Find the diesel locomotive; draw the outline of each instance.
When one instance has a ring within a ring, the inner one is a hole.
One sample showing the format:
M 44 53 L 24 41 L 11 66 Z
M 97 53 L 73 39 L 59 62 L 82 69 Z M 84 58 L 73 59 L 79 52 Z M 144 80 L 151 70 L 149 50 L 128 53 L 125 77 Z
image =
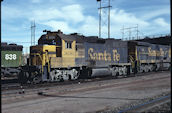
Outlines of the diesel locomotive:
M 23 57 L 22 56 L 22 51 L 23 47 L 22 45 L 12 44 L 8 44 L 4 42 L 5 43 L 1 43 L 1 79 L 3 79 L 5 77 L 17 77 L 18 73 L 19 75 L 20 70 L 19 68 L 22 64 Z
M 102 76 L 112 76 L 116 77 L 121 75 L 126 76 L 130 75 L 130 73 L 138 73 L 143 72 L 156 71 L 163 68 L 169 69 L 171 65 L 170 66 L 171 56 L 171 50 L 170 46 L 166 45 L 151 44 L 146 42 L 132 41 L 123 41 L 119 39 L 108 38 L 108 39 L 99 38 L 95 36 L 85 36 L 75 33 L 67 35 L 59 30 L 54 32 L 46 31 L 46 33 L 40 37 L 38 41 L 38 45 L 32 46 L 30 48 L 30 60 L 28 66 L 23 66 L 19 75 L 19 79 L 24 83 L 28 82 L 37 83 L 44 81 L 56 81 L 71 80 L 75 80 L 79 78 Z

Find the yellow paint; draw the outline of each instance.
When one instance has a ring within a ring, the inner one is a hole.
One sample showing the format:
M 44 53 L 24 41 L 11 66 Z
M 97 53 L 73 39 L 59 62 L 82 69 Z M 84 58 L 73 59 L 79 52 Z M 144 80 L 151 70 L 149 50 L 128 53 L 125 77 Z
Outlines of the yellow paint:
M 62 57 L 75 57 L 75 52 L 76 50 L 75 49 L 76 41 L 73 41 L 72 44 L 72 48 L 71 49 L 67 48 L 65 48 L 65 40 L 62 40 Z
M 120 59 L 120 55 L 115 48 L 113 51 L 113 60 L 115 61 L 119 61 Z
M 33 58 L 31 60 L 32 64 L 35 65 L 40 65 L 44 66 L 47 62 L 49 65 L 49 59 L 52 57 L 56 57 L 56 46 L 54 45 L 42 45 L 44 46 L 36 45 L 38 46 L 33 46 L 32 45 L 31 50 L 35 50 L 38 52 L 36 53 L 31 53 L 32 56 L 33 54 Z M 49 54 L 46 52 L 54 52 L 54 54 Z
M 130 54 L 129 57 L 131 64 L 132 68 L 136 67 L 135 66 L 134 59 Z
M 107 53 L 107 61 L 111 61 L 111 54 L 109 53 Z
M 162 60 L 140 60 L 140 63 L 155 63 L 166 62 L 164 61 L 168 62 L 170 61 Z
M 103 53 L 98 53 L 98 55 L 97 55 L 99 60 L 104 60 L 104 56 Z M 106 60 L 106 57 L 105 58 Z
M 37 45 L 37 46 L 32 46 L 30 47 L 30 51 L 34 50 L 37 51 L 37 53 L 32 53 L 32 52 L 30 54 L 33 57 L 31 57 L 31 63 L 32 65 L 42 65 L 42 59 L 41 62 L 37 62 L 40 61 L 39 59 L 40 59 L 40 57 L 42 58 L 41 51 L 43 50 L 43 47 L 42 46 L 39 46 Z M 40 54 L 38 55 L 38 54 Z M 39 55 L 40 55 L 40 56 Z
M 50 58 L 54 56 L 55 58 L 56 54 L 56 47 L 58 46 L 52 45 L 44 45 L 43 48 L 43 54 L 42 65 L 45 65 L 46 63 L 50 64 L 49 63 Z M 46 52 L 51 52 L 49 53 L 54 52 L 54 54 L 49 54 Z
M 165 56 L 165 52 L 161 47 L 159 51 L 157 50 L 152 50 L 149 46 L 148 51 L 148 55 L 151 56 Z
M 168 51 L 169 55 L 169 58 L 171 58 L 171 48 L 169 48 L 169 53 Z
M 130 55 L 129 54 L 130 62 L 134 62 L 134 58 Z
M 32 60 L 31 58 L 32 65 L 41 65 L 42 67 L 42 73 L 43 71 L 43 65 L 42 64 L 43 60 L 41 55 L 39 54 L 41 53 L 32 53 L 30 54 L 35 56 Z
M 107 61 L 111 61 L 112 60 L 111 57 L 111 53 L 107 53 L 106 50 L 103 52 L 95 52 L 93 48 L 89 48 L 88 50 L 88 54 L 90 58 L 90 59 L 95 60 L 99 60 L 103 61 L 101 60 Z M 119 61 L 120 59 L 120 55 L 116 49 L 115 49 L 111 52 L 113 52 L 112 59 L 113 57 L 113 61 Z
M 40 54 L 40 58 L 39 55 L 36 56 L 32 58 L 32 61 L 34 65 L 39 65 L 37 64 L 44 66 L 47 62 L 49 68 L 51 64 L 51 67 L 74 67 L 75 65 L 76 51 L 75 47 L 76 43 L 76 41 L 72 41 L 71 45 L 72 47 L 71 49 L 67 48 L 65 48 L 65 40 L 62 39 L 62 54 L 61 56 L 63 57 L 56 57 L 56 47 L 58 46 L 52 45 L 46 45 L 40 46 L 38 45 L 31 48 L 38 51 L 41 51 L 38 53 L 42 53 L 44 54 Z M 36 61 L 38 58 L 39 56 L 39 59 L 42 59 L 41 62 L 37 63 Z M 82 57 L 84 57 L 83 55 Z M 48 71 L 50 71 L 49 69 Z
M 60 68 L 64 67 L 65 68 L 70 67 L 74 67 L 75 65 L 74 66 L 75 62 L 75 59 L 64 58 L 58 57 L 54 57 L 50 59 L 52 60 L 50 61 L 52 69 L 53 68 Z
M 142 55 L 145 54 L 146 55 L 147 54 L 149 56 L 159 56 L 163 57 L 168 53 L 170 52 L 168 51 L 166 51 L 161 48 L 159 49 L 161 50 L 153 50 L 150 46 L 148 49 L 148 52 L 144 52 L 144 51 L 139 53 Z
M 50 61 L 51 67 L 52 68 L 63 67 L 62 60 L 62 58 L 60 57 L 52 57 Z
M 62 39 L 62 60 L 61 58 L 62 62 L 62 66 L 65 67 L 71 67 L 75 66 L 75 61 L 76 51 L 76 47 L 75 49 L 76 45 L 76 41 L 73 41 L 71 42 L 72 48 L 65 48 L 65 40 Z
M 135 49 L 135 53 L 136 57 L 135 55 L 136 59 L 135 58 L 136 62 L 138 59 L 137 55 L 138 57 L 137 52 L 137 45 Z

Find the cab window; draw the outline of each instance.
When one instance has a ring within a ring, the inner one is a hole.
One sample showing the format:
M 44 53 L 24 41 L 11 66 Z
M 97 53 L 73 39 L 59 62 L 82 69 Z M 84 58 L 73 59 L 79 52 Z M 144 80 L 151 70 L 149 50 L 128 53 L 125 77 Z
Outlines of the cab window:
M 65 48 L 68 49 L 72 49 L 72 42 L 65 42 Z

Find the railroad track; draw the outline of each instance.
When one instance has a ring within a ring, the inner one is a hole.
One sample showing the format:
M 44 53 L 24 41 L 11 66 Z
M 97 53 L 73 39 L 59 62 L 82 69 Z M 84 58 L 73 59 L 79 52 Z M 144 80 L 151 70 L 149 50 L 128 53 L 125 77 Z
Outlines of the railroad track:
M 79 86 L 78 84 L 76 89 L 74 88 L 70 88 L 67 86 L 74 87 L 70 85 L 67 85 L 66 89 L 63 85 L 63 87 L 59 86 L 58 87 L 56 86 L 51 87 L 49 86 L 37 88 L 27 89 L 21 88 L 17 90 L 12 90 L 6 91 L 1 93 L 2 99 L 9 98 L 9 97 L 13 97 L 30 96 L 35 95 L 35 96 L 39 94 L 40 95 L 47 96 L 51 96 L 55 94 L 55 95 L 58 94 L 65 94 L 79 92 L 86 91 L 90 91 L 95 90 L 108 88 L 115 87 L 127 87 L 131 85 L 139 84 L 143 84 L 148 83 L 152 81 L 160 80 L 169 78 L 169 76 L 162 76 L 160 77 L 151 78 L 144 80 L 137 80 L 133 82 L 130 82 L 126 81 L 121 83 L 122 82 L 113 83 L 115 82 L 109 83 L 108 79 L 107 81 L 103 83 L 100 80 L 99 82 L 95 81 L 96 82 L 96 85 L 94 85 L 95 83 L 92 81 L 91 81 L 93 85 L 89 86 L 90 87 L 86 86 L 86 87 L 84 86 L 84 88 L 80 88 L 80 84 Z M 85 84 L 81 84 L 83 85 Z M 22 94 L 24 95 L 21 95 Z
M 163 96 L 162 96 L 149 101 L 145 102 L 141 104 L 139 104 L 129 108 L 127 108 L 118 112 L 119 113 L 141 113 L 149 111 L 153 111 L 154 108 L 158 106 L 162 106 L 162 105 L 167 103 L 170 102 L 171 98 L 171 94 Z M 156 112 L 158 112 L 157 110 Z
M 48 83 L 32 84 L 26 84 L 20 85 L 22 84 L 18 83 L 17 79 L 11 80 L 10 81 L 12 82 L 6 82 L 6 84 L 4 80 L 1 86 L 1 90 L 4 91 L 11 90 L 26 89 L 31 89 L 36 88 L 47 87 L 47 86 L 51 87 L 57 85 L 64 85 L 73 84 L 84 83 L 97 81 L 108 80 L 114 79 L 114 77 L 108 76 L 106 77 L 93 78 L 89 79 L 80 79 L 73 81 L 56 82 Z M 144 76 L 145 76 L 145 73 L 139 73 L 137 74 L 132 74 L 127 77 Z M 149 75 L 153 73 L 162 73 L 160 72 L 148 72 L 150 73 L 146 73 L 146 75 Z M 125 77 L 120 76 L 116 79 L 121 79 Z
M 99 81 L 112 79 L 112 77 L 105 77 L 103 78 L 99 78 L 85 79 L 80 79 L 73 81 L 56 82 L 52 82 L 48 83 L 48 82 L 37 84 L 24 84 L 22 85 L 18 83 L 3 84 L 2 83 L 1 89 L 2 91 L 11 90 L 15 90 L 23 88 L 26 89 L 31 89 L 35 88 L 48 87 L 46 86 L 51 87 L 57 85 L 65 85 L 74 84 L 83 83 L 90 82 Z
M 95 78 L 87 79 L 80 79 L 73 81 L 56 82 L 48 83 L 32 84 L 25 84 L 21 85 L 21 84 L 16 82 L 12 83 L 2 84 L 1 86 L 1 90 L 4 91 L 14 90 L 29 89 L 33 89 L 45 87 L 50 87 L 54 86 L 74 84 L 82 83 L 93 82 L 98 81 L 109 80 L 114 79 L 114 77 L 108 76 L 106 77 Z M 151 72 L 147 73 L 146 74 L 144 73 L 132 74 L 128 76 L 129 79 L 129 77 L 142 76 L 147 76 L 151 74 L 158 73 L 163 73 L 161 72 Z M 126 77 L 120 76 L 116 79 L 121 79 L 126 78 Z
M 3 79 L 1 77 L 1 84 L 6 84 L 17 83 L 18 81 L 18 79 L 17 78 L 13 78 Z

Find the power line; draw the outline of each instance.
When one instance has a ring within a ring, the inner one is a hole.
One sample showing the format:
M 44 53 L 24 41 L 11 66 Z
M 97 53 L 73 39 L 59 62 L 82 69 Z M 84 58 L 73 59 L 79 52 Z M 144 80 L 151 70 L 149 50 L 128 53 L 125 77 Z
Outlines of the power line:
M 29 42 L 12 42 L 15 43 L 31 43 Z
M 33 42 L 33 45 L 35 45 L 35 29 L 36 25 L 35 24 L 35 19 L 32 23 L 31 21 L 31 47 Z
M 108 7 L 108 38 L 110 38 L 110 9 L 112 6 L 110 4 L 110 0 L 108 0 L 108 4 L 107 6 L 102 6 L 102 0 L 98 0 L 96 1 L 100 3 L 100 7 L 98 9 L 100 10 L 99 19 L 99 36 L 101 39 L 101 31 L 102 29 L 101 28 L 102 24 L 101 26 L 102 18 L 102 11 L 103 9 L 107 9 Z M 107 0 L 105 1 L 103 2 L 107 2 Z
M 132 37 L 131 33 L 132 35 L 132 31 L 136 32 L 136 36 L 138 40 L 139 36 L 138 35 L 139 30 L 138 29 L 138 23 L 136 26 L 132 27 L 125 28 L 124 25 L 121 30 L 122 30 L 122 39 L 124 39 L 125 33 L 128 32 L 128 37 L 130 41 L 131 39 L 131 35 Z M 133 40 L 134 40 L 134 36 L 132 39 Z
M 23 42 L 12 41 L 4 40 L 6 41 L 2 41 L 2 42 L 15 43 L 31 43 L 29 41 Z

